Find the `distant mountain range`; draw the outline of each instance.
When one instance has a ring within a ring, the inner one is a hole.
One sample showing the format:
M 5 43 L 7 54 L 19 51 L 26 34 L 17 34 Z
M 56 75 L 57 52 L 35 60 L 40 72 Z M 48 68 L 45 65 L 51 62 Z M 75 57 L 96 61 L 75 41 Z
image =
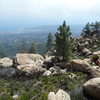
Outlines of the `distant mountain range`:
M 50 26 L 43 26 L 32 28 L 19 29 L 14 31 L 12 31 L 0 32 L 0 43 L 1 45 L 0 50 L 4 50 L 2 51 L 6 52 L 7 55 L 12 55 L 16 53 L 18 51 L 15 49 L 19 48 L 19 45 L 21 45 L 22 39 L 25 39 L 28 45 L 29 44 L 33 41 L 37 44 L 38 44 L 38 48 L 39 46 L 40 48 L 42 44 L 44 46 L 46 42 L 48 34 L 51 32 L 53 35 L 57 32 L 57 27 L 58 29 L 59 25 L 52 25 Z M 78 37 L 81 33 L 82 29 L 83 29 L 84 25 L 72 25 L 71 28 L 72 34 L 73 32 L 72 36 L 74 37 Z M 12 52 L 13 50 L 13 54 L 11 54 Z M 40 46 L 39 45 L 40 43 Z
M 52 32 L 50 33 L 54 34 L 58 31 L 57 30 L 58 25 L 53 25 L 51 26 L 43 26 L 32 28 L 21 29 L 13 31 L 0 32 L 0 43 L 5 42 L 3 43 L 7 42 L 8 43 L 15 42 L 23 38 L 24 38 L 28 41 L 30 42 L 31 41 L 40 42 L 46 40 L 48 33 Z M 72 25 L 71 28 L 72 34 L 73 32 L 72 36 L 74 37 L 78 37 L 80 35 L 84 25 Z

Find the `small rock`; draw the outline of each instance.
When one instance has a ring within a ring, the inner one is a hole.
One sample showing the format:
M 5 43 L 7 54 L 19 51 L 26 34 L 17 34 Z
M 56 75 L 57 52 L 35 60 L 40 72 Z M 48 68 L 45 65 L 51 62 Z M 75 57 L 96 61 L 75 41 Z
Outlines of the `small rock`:
M 13 99 L 18 99 L 19 97 L 19 95 L 15 94 L 17 95 L 13 95 L 12 98 Z
M 100 55 L 100 50 L 98 51 L 93 52 L 93 55 Z
M 70 95 L 66 92 L 60 89 L 59 89 L 57 93 L 56 94 L 56 100 L 71 100 Z
M 43 75 L 44 76 L 48 76 L 52 74 L 51 71 L 48 70 L 44 72 Z
M 57 93 L 55 94 L 54 92 L 50 92 L 48 96 L 48 100 L 71 100 L 70 95 L 66 92 L 60 89 L 59 89 Z
M 56 97 L 55 93 L 54 92 L 50 92 L 48 96 L 48 100 L 57 100 Z

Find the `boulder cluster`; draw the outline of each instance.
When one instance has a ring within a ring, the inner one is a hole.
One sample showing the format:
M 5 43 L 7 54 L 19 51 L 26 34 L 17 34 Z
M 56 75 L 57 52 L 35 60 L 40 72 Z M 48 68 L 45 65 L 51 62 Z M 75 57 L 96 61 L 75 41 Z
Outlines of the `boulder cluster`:
M 51 59 L 53 58 L 53 56 L 47 57 L 44 59 L 41 55 L 37 54 L 33 54 L 19 53 L 18 55 L 17 53 L 13 60 L 9 58 L 4 58 L 0 59 L 0 76 L 10 77 L 15 76 L 18 74 L 22 75 L 27 76 L 41 75 L 44 77 L 48 77 L 50 75 L 58 75 L 64 73 L 68 73 L 66 72 L 70 70 L 73 71 L 77 71 L 85 73 L 87 73 L 93 79 L 91 79 L 87 82 L 83 84 L 83 90 L 89 95 L 98 98 L 100 98 L 100 66 L 95 66 L 90 64 L 93 63 L 91 59 L 87 58 L 82 60 L 80 59 L 73 59 L 69 64 L 65 63 L 61 63 L 57 64 L 53 63 Z M 68 93 L 60 89 L 56 94 L 54 92 L 50 92 L 48 96 L 48 100 L 70 100 L 70 97 Z M 94 52 L 95 55 L 95 53 L 100 55 L 99 52 L 100 51 Z

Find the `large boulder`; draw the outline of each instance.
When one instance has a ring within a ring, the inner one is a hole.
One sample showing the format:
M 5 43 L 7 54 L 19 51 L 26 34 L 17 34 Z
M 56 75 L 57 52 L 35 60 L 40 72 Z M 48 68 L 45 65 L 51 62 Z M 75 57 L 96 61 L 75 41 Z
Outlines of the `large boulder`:
M 5 58 L 0 59 L 0 66 L 3 67 L 12 67 L 13 65 L 13 61 L 9 58 L 5 57 Z
M 83 85 L 83 89 L 85 93 L 91 96 L 99 99 L 100 100 L 100 76 L 99 78 L 95 78 L 91 79 L 88 81 Z
M 73 60 L 72 60 L 69 65 L 71 69 L 83 72 L 89 73 L 90 72 L 92 67 L 91 66 L 88 62 L 83 60 L 77 59 Z
M 55 94 L 54 92 L 50 92 L 48 96 L 48 100 L 71 100 L 70 95 L 66 92 L 60 89 L 59 89 L 57 93 Z
M 18 65 L 17 68 L 19 70 L 26 73 L 26 75 L 37 74 L 41 74 L 45 72 L 46 70 L 47 69 L 40 67 L 42 66 L 38 66 L 33 64 L 26 64 L 24 65 Z
M 20 53 L 15 55 L 17 56 L 14 58 L 14 64 L 20 65 L 31 64 L 38 65 L 43 64 L 44 59 L 41 55 L 37 54 L 28 54 L 24 53 Z

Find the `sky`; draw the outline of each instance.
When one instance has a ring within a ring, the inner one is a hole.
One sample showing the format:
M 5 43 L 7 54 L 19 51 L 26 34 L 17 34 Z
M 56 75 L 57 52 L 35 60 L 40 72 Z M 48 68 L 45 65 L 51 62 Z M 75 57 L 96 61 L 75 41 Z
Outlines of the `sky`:
M 76 25 L 86 24 L 87 22 L 100 21 L 100 0 L 0 0 L 0 31 L 12 30 L 20 28 L 24 28 L 33 27 L 49 25 L 60 25 L 65 20 L 68 24 L 69 25 Z

